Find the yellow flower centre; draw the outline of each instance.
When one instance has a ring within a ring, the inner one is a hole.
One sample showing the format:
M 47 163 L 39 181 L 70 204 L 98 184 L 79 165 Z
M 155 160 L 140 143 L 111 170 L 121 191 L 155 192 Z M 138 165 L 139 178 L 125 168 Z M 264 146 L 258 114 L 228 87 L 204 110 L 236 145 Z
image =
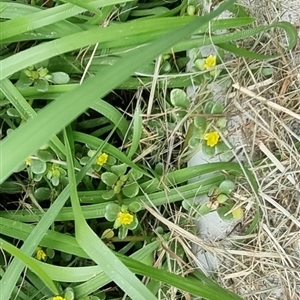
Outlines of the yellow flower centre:
M 51 299 L 54 300 L 66 300 L 64 297 L 60 296 L 55 296 Z
M 45 252 L 41 249 L 37 250 L 36 254 L 36 258 L 39 260 L 45 260 L 47 256 L 46 256 Z
M 118 219 L 121 225 L 128 225 L 132 223 L 133 221 L 133 217 L 134 219 L 133 215 L 127 212 L 119 212 L 118 215 Z
M 29 157 L 25 159 L 25 162 L 26 166 L 30 166 L 31 162 L 31 159 Z
M 218 142 L 220 137 L 218 133 L 219 132 L 213 131 L 215 132 L 211 132 L 204 135 L 204 140 L 206 140 L 207 144 L 207 146 L 214 147 Z
M 216 56 L 212 55 L 209 55 L 205 60 L 204 67 L 206 69 L 210 69 L 216 66 Z
M 97 164 L 101 166 L 105 164 L 106 163 L 108 159 L 108 155 L 105 153 L 101 153 L 103 154 L 99 155 L 96 161 Z

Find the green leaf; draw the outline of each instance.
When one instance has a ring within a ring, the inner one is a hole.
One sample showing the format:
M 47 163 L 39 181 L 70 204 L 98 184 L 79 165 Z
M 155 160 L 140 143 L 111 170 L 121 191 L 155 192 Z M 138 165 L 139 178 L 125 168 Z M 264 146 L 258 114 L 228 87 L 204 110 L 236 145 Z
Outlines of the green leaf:
M 142 121 L 141 110 L 139 106 L 135 108 L 135 112 L 133 118 L 133 131 L 132 142 L 130 148 L 128 152 L 127 157 L 130 158 L 135 154 L 139 146 L 141 137 L 142 135 Z
M 125 174 L 128 166 L 125 164 L 121 164 L 119 165 L 115 165 L 111 167 L 111 171 L 116 175 L 119 177 L 120 177 L 120 176 Z
M 108 186 L 112 186 L 117 182 L 118 178 L 119 177 L 115 174 L 110 172 L 106 172 L 101 174 L 101 180 Z
M 189 107 L 190 103 L 190 101 L 186 94 L 183 90 L 179 89 L 173 89 L 170 94 L 170 100 L 173 106 L 181 108 L 186 109 Z
M 205 131 L 207 126 L 206 119 L 207 118 L 200 116 L 198 116 L 194 118 L 194 124 L 196 128 L 202 130 L 203 132 Z
M 197 208 L 197 213 L 201 216 L 205 215 L 211 212 L 212 210 L 209 205 L 209 202 L 205 202 L 207 203 L 202 204 L 198 210 Z
M 15 86 L 19 89 L 21 90 L 27 88 L 25 87 L 30 87 L 28 86 L 32 85 L 32 84 L 34 80 L 31 78 L 29 78 L 23 71 L 20 73 L 20 77 L 19 79 L 16 83 Z
M 108 191 L 107 191 L 102 194 L 102 198 L 105 200 L 109 200 L 113 198 L 115 194 L 114 190 L 110 190 Z
M 114 203 L 111 203 L 107 205 L 105 209 L 105 217 L 108 221 L 112 222 L 116 219 L 118 214 L 120 211 L 120 206 Z
M 51 180 L 52 185 L 54 186 L 58 186 L 60 181 L 59 177 L 52 177 Z
M 16 109 L 14 108 L 8 108 L 6 112 L 8 116 L 13 117 L 18 117 L 19 119 L 20 115 Z
M 218 191 L 220 194 L 224 194 L 228 195 L 234 190 L 235 186 L 234 182 L 233 182 L 229 180 L 224 180 L 226 181 L 223 181 L 220 185 L 218 189 Z
M 37 200 L 40 201 L 46 200 L 50 198 L 51 190 L 49 188 L 41 187 L 39 188 L 34 191 L 34 195 Z
M 54 158 L 53 154 L 50 152 L 46 150 L 38 150 L 36 154 L 38 158 L 42 161 L 47 162 Z
M 224 203 L 230 198 L 228 196 L 224 194 L 219 194 L 221 195 L 218 195 L 217 199 L 218 203 Z
M 204 154 L 211 157 L 214 156 L 215 152 L 215 147 L 211 147 L 207 145 L 206 141 L 203 140 L 202 143 L 202 150 Z
M 122 226 L 120 227 L 119 228 L 118 232 L 118 236 L 121 240 L 123 239 L 127 236 L 128 232 L 128 228 L 127 228 L 123 226 Z
M 46 171 L 47 167 L 46 163 L 45 162 L 40 160 L 32 159 L 30 165 L 31 171 L 35 174 L 42 174 Z
M 233 219 L 233 217 L 232 213 L 227 214 L 232 208 L 234 205 L 234 203 L 230 201 L 226 201 L 226 203 L 222 205 L 217 208 L 217 212 L 221 219 L 228 221 Z
M 212 112 L 212 110 L 214 106 L 214 102 L 212 101 L 207 101 L 205 104 L 203 112 L 205 113 L 203 114 L 211 114 Z
M 213 106 L 211 110 L 211 113 L 214 114 L 221 114 L 223 113 L 224 107 L 223 103 L 219 102 L 216 102 Z
M 142 208 L 140 203 L 136 201 L 134 201 L 130 203 L 128 207 L 129 211 L 136 213 L 137 212 Z
M 125 196 L 129 198 L 133 198 L 133 197 L 137 196 L 137 195 L 139 191 L 139 185 L 135 182 L 131 182 L 133 183 L 125 184 L 127 185 L 123 186 L 122 191 Z
M 136 181 L 140 179 L 141 177 L 142 179 L 143 173 L 135 169 L 130 169 L 129 173 L 128 171 L 128 176 L 131 180 L 135 180 Z
M 201 145 L 201 140 L 198 138 L 193 136 L 189 139 L 188 144 L 191 149 L 193 149 L 199 147 L 200 143 Z
M 48 90 L 49 84 L 47 80 L 42 79 L 38 79 L 34 81 L 34 85 L 37 91 L 44 92 L 46 92 Z
M 65 84 L 69 82 L 70 80 L 70 78 L 68 74 L 63 72 L 54 72 L 52 73 L 51 74 L 51 81 L 55 83 L 56 84 Z

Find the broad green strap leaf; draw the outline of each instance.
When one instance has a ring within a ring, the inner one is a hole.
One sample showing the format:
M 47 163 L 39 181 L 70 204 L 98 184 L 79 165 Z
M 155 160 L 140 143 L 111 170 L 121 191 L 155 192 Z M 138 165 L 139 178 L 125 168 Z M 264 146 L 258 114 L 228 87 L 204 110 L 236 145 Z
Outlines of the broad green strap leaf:
M 128 296 L 134 300 L 155 300 L 156 298 L 142 283 L 113 253 L 88 225 L 83 215 L 76 189 L 77 186 L 74 172 L 74 166 L 73 159 L 67 133 L 64 130 L 64 138 L 66 149 L 67 163 L 68 175 L 70 190 L 70 195 L 75 222 L 75 236 L 78 243 L 85 252 L 89 255 L 92 260 L 98 264 L 106 275 L 118 285 Z M 69 135 L 73 134 L 69 129 Z
M 79 7 L 69 3 L 68 4 L 60 5 L 54 7 L 50 9 L 42 10 L 29 14 L 18 17 L 11 20 L 7 21 L 1 23 L 1 41 L 11 37 L 19 34 L 37 29 L 69 18 L 84 12 L 89 9 L 93 9 L 97 7 L 105 6 L 114 4 L 123 3 L 131 0 L 111 0 L 108 2 L 105 0 L 92 0 L 87 3 L 80 1 L 84 8 Z M 0 8 L 5 9 L 5 2 L 0 7 Z
M 39 262 L 31 257 L 30 257 L 25 254 L 20 250 L 11 244 L 0 238 L 0 249 L 2 249 L 19 259 L 32 271 L 40 277 L 49 289 L 51 289 L 54 294 L 59 294 L 58 290 L 56 286 L 52 280 L 42 267 L 40 266 Z M 1 280 L 1 286 L 4 286 L 8 283 L 3 280 Z M 1 298 L 4 300 L 3 295 L 1 291 Z

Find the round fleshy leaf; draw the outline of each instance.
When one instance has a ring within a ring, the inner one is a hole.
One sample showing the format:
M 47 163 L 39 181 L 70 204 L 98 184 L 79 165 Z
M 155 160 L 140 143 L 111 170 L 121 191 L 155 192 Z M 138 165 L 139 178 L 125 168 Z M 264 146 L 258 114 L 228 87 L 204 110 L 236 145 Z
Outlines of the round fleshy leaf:
M 135 201 L 134 201 L 130 203 L 128 207 L 128 210 L 135 213 L 139 211 L 141 208 L 141 204 L 139 202 Z
M 220 102 L 216 102 L 213 106 L 211 110 L 211 113 L 214 114 L 222 114 L 224 109 L 224 105 Z
M 207 125 L 206 118 L 199 116 L 198 116 L 194 118 L 194 124 L 196 128 L 201 130 L 204 131 L 206 130 Z
M 110 239 L 114 237 L 114 231 L 111 229 L 107 229 L 102 233 L 101 238 L 102 239 L 106 239 L 106 240 Z
M 111 166 L 115 164 L 116 164 L 116 160 L 113 156 L 109 155 L 107 160 L 106 164 Z
M 67 253 L 63 252 L 61 252 L 61 257 L 63 261 L 68 262 L 72 259 L 72 254 Z
M 127 227 L 122 226 L 120 227 L 119 228 L 118 232 L 118 236 L 121 240 L 125 238 L 126 238 L 127 234 L 128 234 L 128 230 Z
M 49 257 L 51 259 L 53 259 L 55 255 L 55 251 L 53 249 L 49 248 L 48 247 L 45 251 L 45 252 L 48 258 Z
M 134 216 L 133 220 L 130 224 L 126 226 L 128 229 L 133 230 L 138 226 L 138 218 L 137 220 L 136 216 Z
M 35 174 L 43 174 L 46 170 L 47 166 L 46 163 L 40 160 L 32 159 L 31 162 L 30 167 L 31 165 L 31 171 Z
M 34 195 L 37 200 L 40 201 L 46 200 L 50 198 L 51 190 L 48 188 L 45 187 L 41 187 L 39 188 L 34 191 Z
M 209 204 L 211 203 L 207 202 L 205 203 L 200 206 L 201 207 L 197 209 L 197 213 L 202 216 L 207 214 L 211 212 L 212 210 Z
M 227 119 L 225 118 L 218 118 L 216 122 L 216 126 L 221 129 L 222 129 L 226 128 L 227 124 Z
M 234 182 L 233 182 L 229 180 L 224 180 L 220 185 L 218 189 L 218 190 L 220 194 L 224 194 L 228 195 L 234 190 L 235 186 Z
M 115 165 L 111 167 L 111 171 L 119 177 L 120 176 L 125 174 L 127 169 L 127 165 L 125 164 L 121 164 L 119 165 Z
M 226 221 L 234 219 L 232 213 L 228 213 L 232 208 L 234 204 L 233 202 L 228 202 L 228 201 L 223 205 L 218 207 L 217 211 L 220 218 Z
M 33 174 L 33 180 L 37 182 L 41 181 L 42 177 L 43 179 L 43 174 Z
M 182 206 L 185 210 L 189 210 L 193 205 L 191 201 L 188 199 L 186 199 L 182 201 Z
M 17 88 L 21 90 L 24 89 L 28 87 L 33 83 L 33 79 L 28 77 L 24 72 L 21 72 L 20 78 L 19 79 L 15 85 Z
M 70 80 L 70 78 L 68 74 L 63 72 L 53 72 L 55 73 L 51 73 L 51 78 L 52 82 L 54 82 L 56 84 L 67 84 Z
M 215 152 L 215 147 L 211 147 L 206 144 L 206 141 L 203 141 L 202 144 L 202 150 L 204 154 L 211 157 L 212 156 L 214 156 Z
M 113 186 L 117 181 L 118 180 L 118 176 L 115 174 L 110 172 L 106 172 L 102 174 L 101 175 L 101 179 L 105 184 L 109 186 Z
M 132 183 L 125 185 L 122 189 L 123 194 L 127 197 L 129 198 L 133 198 L 134 197 L 138 194 L 139 190 L 139 186 L 136 182 L 132 182 Z
M 48 90 L 49 86 L 49 82 L 45 80 L 41 79 L 37 79 L 36 81 L 35 79 L 34 85 L 37 91 L 42 92 L 46 92 Z
M 210 101 L 206 102 L 206 103 L 204 107 L 204 111 L 203 109 L 204 114 L 211 114 L 212 112 L 212 110 L 214 106 L 214 102 Z
M 193 136 L 189 139 L 188 144 L 191 149 L 193 149 L 199 147 L 200 143 L 201 145 L 201 141 L 200 139 Z
M 115 194 L 114 190 L 110 190 L 108 191 L 107 191 L 102 194 L 102 198 L 105 200 L 109 200 L 113 198 Z
M 54 186 L 58 186 L 59 184 L 59 177 L 52 177 L 51 180 L 52 185 Z
M 217 201 L 220 203 L 225 203 L 228 199 L 229 197 L 228 196 L 224 194 L 220 194 L 219 196 L 218 194 Z
M 189 107 L 190 103 L 189 99 L 184 91 L 180 89 L 173 89 L 170 94 L 170 100 L 173 106 L 178 107 L 185 109 L 186 109 Z
M 163 175 L 164 171 L 164 165 L 161 163 L 157 163 L 159 164 L 156 164 L 155 168 L 155 172 L 159 175 Z
M 90 159 L 90 157 L 86 156 L 82 157 L 80 160 L 80 164 L 82 165 L 86 165 Z
M 6 112 L 8 116 L 13 117 L 18 117 L 16 118 L 20 117 L 20 115 L 18 111 L 14 108 L 8 108 Z
M 140 179 L 143 175 L 144 174 L 139 171 L 134 169 L 131 169 L 128 173 L 128 178 L 129 178 L 136 181 Z
M 74 300 L 75 298 L 74 291 L 70 290 L 67 290 L 64 294 L 64 296 L 65 300 Z M 65 261 L 70 261 L 72 257 L 72 255 L 67 254 L 69 256 L 71 256 L 71 258 L 68 260 Z
M 37 157 L 41 160 L 45 162 L 49 161 L 54 158 L 53 154 L 50 152 L 46 150 L 38 150 L 36 156 L 37 154 Z
M 161 71 L 161 73 L 167 73 L 171 71 L 172 67 L 172 66 L 169 61 L 164 61 L 160 69 Z
M 113 214 L 114 214 L 116 217 L 119 212 L 120 210 L 121 209 L 119 205 L 115 203 L 110 203 L 106 205 L 105 211 Z

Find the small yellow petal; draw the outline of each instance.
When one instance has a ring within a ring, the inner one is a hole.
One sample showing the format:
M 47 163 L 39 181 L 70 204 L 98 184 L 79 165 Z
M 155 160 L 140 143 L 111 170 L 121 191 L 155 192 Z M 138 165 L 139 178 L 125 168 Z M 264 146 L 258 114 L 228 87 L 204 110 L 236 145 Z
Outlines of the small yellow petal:
M 108 155 L 105 153 L 101 153 L 103 154 L 99 155 L 96 161 L 97 164 L 101 166 L 105 164 L 106 163 L 108 159 Z
M 46 260 L 46 256 L 47 257 L 45 253 L 42 249 L 38 249 L 36 253 L 36 258 L 39 260 Z
M 134 218 L 135 217 L 131 214 L 127 212 L 119 212 L 118 215 L 118 219 L 121 225 L 128 225 L 132 223 Z
M 204 135 L 204 140 L 206 140 L 207 144 L 207 146 L 214 147 L 218 142 L 220 137 L 218 133 L 219 132 L 213 131 L 215 132 L 210 132 Z
M 238 207 L 232 211 L 233 218 L 238 220 L 242 218 L 243 216 L 243 211 L 241 207 Z
M 54 300 L 66 300 L 64 297 L 60 296 L 55 296 L 51 299 Z
M 211 69 L 216 66 L 216 56 L 212 55 L 210 55 L 205 59 L 204 68 L 207 69 Z

